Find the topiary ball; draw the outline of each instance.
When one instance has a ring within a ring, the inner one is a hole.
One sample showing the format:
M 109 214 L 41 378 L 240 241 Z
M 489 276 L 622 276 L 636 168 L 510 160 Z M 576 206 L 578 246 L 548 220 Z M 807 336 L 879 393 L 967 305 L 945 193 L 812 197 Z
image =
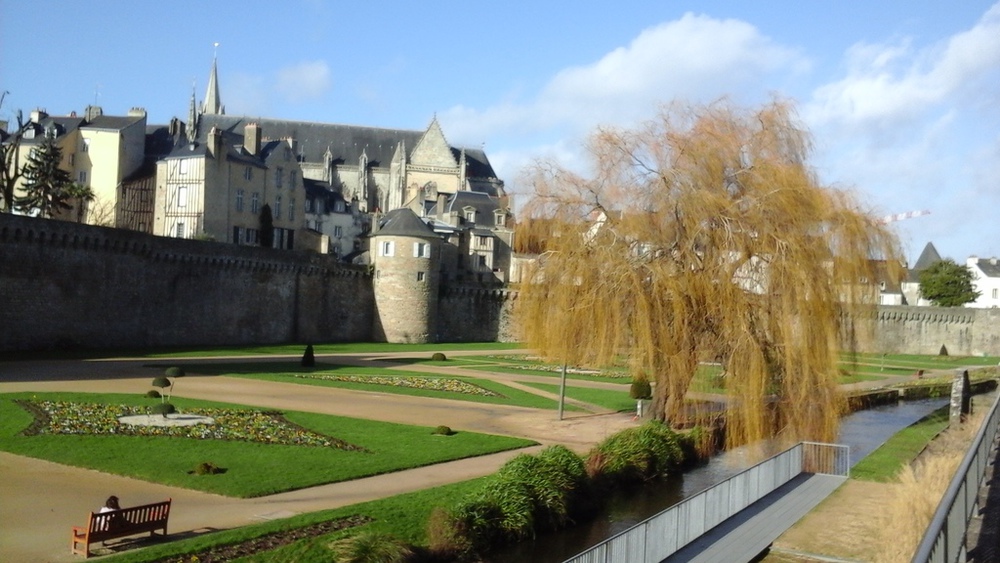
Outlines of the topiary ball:
M 151 408 L 151 412 L 154 414 L 160 414 L 164 416 L 177 412 L 174 405 L 170 403 L 161 403 L 156 405 Z
M 161 394 L 158 391 L 154 390 L 150 390 L 144 395 L 148 398 L 161 398 Z
M 439 435 L 449 436 L 455 433 L 453 431 L 450 427 L 443 425 L 439 425 L 441 426 L 436 427 L 432 434 Z
M 652 389 L 650 383 L 645 380 L 634 380 L 631 384 L 629 394 L 632 399 L 639 399 L 648 400 L 652 398 Z
M 174 366 L 166 369 L 164 375 L 168 377 L 184 377 L 186 374 L 183 369 L 179 367 Z
M 432 355 L 432 361 L 445 361 L 447 360 L 446 355 L 440 352 L 437 352 Z

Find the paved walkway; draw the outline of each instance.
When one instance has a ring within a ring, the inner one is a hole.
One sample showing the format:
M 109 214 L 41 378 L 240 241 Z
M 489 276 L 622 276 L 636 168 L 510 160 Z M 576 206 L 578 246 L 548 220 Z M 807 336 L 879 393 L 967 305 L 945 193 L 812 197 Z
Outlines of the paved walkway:
M 257 521 L 349 505 L 490 474 L 517 453 L 538 451 L 542 445 L 529 449 L 471 458 L 342 483 L 321 486 L 253 499 L 238 499 L 161 485 L 0 452 L 0 560 L 24 563 L 72 561 L 80 558 L 70 555 L 68 535 L 72 526 L 84 524 L 87 513 L 98 508 L 109 494 L 117 494 L 127 506 L 174 498 L 170 524 L 171 536 L 183 537 L 245 525 Z M 544 444 L 560 443 L 581 452 L 610 434 L 635 424 L 630 415 L 614 413 L 594 414 L 570 413 L 560 422 L 554 411 L 446 400 L 430 400 L 398 394 L 359 392 L 342 389 L 214 376 L 190 374 L 175 386 L 174 395 L 280 409 L 342 415 L 426 426 L 444 424 L 462 430 L 527 437 Z M 144 393 L 162 369 L 146 364 L 203 364 L 211 361 L 232 362 L 235 358 L 212 360 L 139 360 L 20 362 L 0 363 L 0 392 L 57 391 Z M 458 375 L 461 369 L 426 366 L 420 370 Z M 337 363 L 362 363 L 362 355 L 337 356 Z M 496 378 L 509 385 L 519 378 L 499 373 Z M 547 395 L 526 385 L 524 390 Z M 286 357 L 266 360 L 289 361 Z

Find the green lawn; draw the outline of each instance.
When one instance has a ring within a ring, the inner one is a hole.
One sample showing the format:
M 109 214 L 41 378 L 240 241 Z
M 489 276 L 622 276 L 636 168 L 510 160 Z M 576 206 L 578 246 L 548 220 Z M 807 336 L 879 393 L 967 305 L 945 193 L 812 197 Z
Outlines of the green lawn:
M 944 406 L 910 426 L 898 432 L 876 450 L 864 458 L 851 469 L 851 477 L 855 479 L 882 482 L 890 481 L 903 466 L 913 461 L 922 450 L 934 437 L 948 426 L 950 406 Z
M 416 467 L 532 445 L 530 440 L 465 432 L 446 437 L 431 435 L 431 429 L 444 421 L 428 421 L 429 427 L 422 427 L 300 412 L 285 412 L 286 419 L 308 430 L 363 447 L 368 451 L 346 451 L 329 447 L 269 444 L 231 440 L 109 435 L 20 435 L 33 421 L 32 415 L 14 403 L 13 399 L 28 399 L 121 405 L 152 405 L 158 401 L 130 395 L 51 393 L 0 394 L 0 449 L 14 453 L 170 485 L 239 497 L 253 497 Z M 173 401 L 181 411 L 203 407 L 249 410 L 245 407 L 174 397 Z M 201 462 L 210 462 L 226 470 L 223 474 L 198 476 L 190 473 Z
M 557 409 L 556 401 L 514 388 L 491 380 L 422 373 L 376 367 L 358 367 L 317 361 L 314 367 L 301 367 L 298 362 L 269 362 L 221 363 L 185 365 L 186 371 L 191 374 L 219 375 L 309 385 L 335 387 L 363 391 L 400 394 L 430 398 L 449 399 L 492 404 L 500 404 L 542 409 Z M 422 381 L 441 380 L 459 381 L 490 391 L 498 396 L 465 393 L 408 386 L 304 377 L 301 375 L 340 377 L 362 376 L 355 379 L 362 380 L 369 376 L 373 381 L 382 381 L 386 378 L 402 378 L 418 384 Z
M 238 560 L 243 562 L 294 563 L 304 561 L 331 561 L 331 555 L 326 545 L 336 538 L 366 530 L 389 533 L 396 537 L 416 545 L 426 545 L 426 522 L 434 507 L 455 505 L 469 495 L 481 489 L 485 478 L 481 478 L 354 505 L 337 509 L 299 515 L 286 519 L 245 526 L 234 529 L 210 533 L 194 538 L 155 545 L 142 549 L 101 559 L 110 563 L 149 563 L 172 557 L 189 556 L 212 547 L 234 544 L 277 531 L 299 528 L 317 523 L 355 515 L 367 516 L 375 520 L 361 527 L 298 541 L 290 545 Z
M 620 391 L 566 385 L 566 392 L 568 398 L 581 401 L 615 411 L 626 411 L 635 410 L 637 402 L 629 397 L 627 386 L 623 385 Z M 525 385 L 555 394 L 559 394 L 559 385 L 542 383 L 524 382 Z

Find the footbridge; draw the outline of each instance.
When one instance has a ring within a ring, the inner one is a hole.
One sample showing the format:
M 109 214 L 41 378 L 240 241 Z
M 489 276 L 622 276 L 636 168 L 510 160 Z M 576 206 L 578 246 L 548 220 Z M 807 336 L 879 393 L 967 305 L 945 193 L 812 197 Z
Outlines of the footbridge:
M 802 442 L 703 491 L 570 559 L 565 563 L 618 563 L 623 562 L 648 563 L 750 561 L 842 484 L 849 475 L 850 459 L 848 446 Z

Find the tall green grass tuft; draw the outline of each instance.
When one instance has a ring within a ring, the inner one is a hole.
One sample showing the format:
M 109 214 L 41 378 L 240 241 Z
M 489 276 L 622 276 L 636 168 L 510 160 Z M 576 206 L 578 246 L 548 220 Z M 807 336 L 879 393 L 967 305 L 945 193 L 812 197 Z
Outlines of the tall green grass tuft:
M 378 532 L 364 532 L 357 535 L 339 540 L 330 544 L 330 548 L 333 553 L 333 560 L 337 563 L 403 563 L 409 560 L 413 553 L 412 548 L 405 543 L 397 539 L 390 534 Z
M 604 485 L 611 486 L 650 479 L 678 469 L 683 465 L 685 458 L 680 436 L 663 423 L 656 421 L 650 421 L 639 427 L 627 429 L 609 437 L 593 448 L 587 458 L 586 465 L 589 476 Z

